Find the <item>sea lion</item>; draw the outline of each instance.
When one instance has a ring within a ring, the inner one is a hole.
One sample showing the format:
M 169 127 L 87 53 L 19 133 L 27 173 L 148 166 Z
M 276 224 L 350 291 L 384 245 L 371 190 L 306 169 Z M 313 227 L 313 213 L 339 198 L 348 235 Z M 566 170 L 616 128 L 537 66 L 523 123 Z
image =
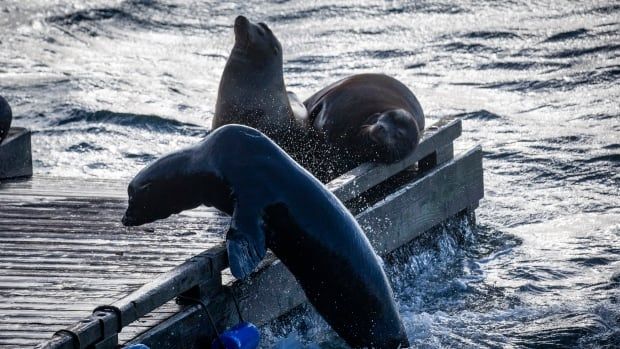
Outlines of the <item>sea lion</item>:
M 339 173 L 348 170 L 364 162 L 373 161 L 385 163 L 392 163 L 403 159 L 415 149 L 421 137 L 425 124 L 423 110 L 413 93 L 403 84 L 394 78 L 381 74 L 362 74 L 351 76 L 338 81 L 324 88 L 307 99 L 304 103 L 309 114 L 307 127 L 311 127 L 321 134 L 329 144 L 335 147 L 336 151 L 332 153 L 330 162 L 341 163 Z
M 231 225 L 226 235 L 229 263 L 233 276 L 243 279 L 254 270 L 269 248 L 295 276 L 310 302 L 336 332 L 352 347 L 395 348 L 409 345 L 394 299 L 392 291 L 378 257 L 358 224 L 342 203 L 315 178 L 295 162 L 271 140 L 257 130 L 242 125 L 229 125 L 218 128 L 197 145 L 162 157 L 138 173 L 128 186 L 129 204 L 122 222 L 128 226 L 142 225 L 200 205 L 212 206 L 232 216 Z
M 227 124 L 241 124 L 256 128 L 271 138 L 288 152 L 293 152 L 298 148 L 296 143 L 303 132 L 297 120 L 306 120 L 307 112 L 302 102 L 291 92 L 287 92 L 283 76 L 283 64 L 282 47 L 279 41 L 270 29 L 265 23 L 253 23 L 243 16 L 238 16 L 234 22 L 235 43 L 224 69 L 220 82 L 214 117 L 212 121 L 212 130 Z
M 0 144 L 7 136 L 11 125 L 12 119 L 12 111 L 7 101 L 0 95 Z

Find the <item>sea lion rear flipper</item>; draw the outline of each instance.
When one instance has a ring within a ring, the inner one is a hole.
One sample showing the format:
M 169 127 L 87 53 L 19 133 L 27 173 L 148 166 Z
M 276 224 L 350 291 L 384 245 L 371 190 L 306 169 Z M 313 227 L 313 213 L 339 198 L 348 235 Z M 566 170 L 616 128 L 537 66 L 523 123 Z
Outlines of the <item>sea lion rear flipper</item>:
M 227 243 L 227 248 L 229 263 L 232 274 L 239 279 L 243 279 L 249 275 L 258 265 L 265 255 L 266 251 L 265 233 L 261 223 L 262 219 L 259 214 L 252 214 L 246 210 L 241 209 L 236 204 L 231 223 L 231 225 L 226 235 Z

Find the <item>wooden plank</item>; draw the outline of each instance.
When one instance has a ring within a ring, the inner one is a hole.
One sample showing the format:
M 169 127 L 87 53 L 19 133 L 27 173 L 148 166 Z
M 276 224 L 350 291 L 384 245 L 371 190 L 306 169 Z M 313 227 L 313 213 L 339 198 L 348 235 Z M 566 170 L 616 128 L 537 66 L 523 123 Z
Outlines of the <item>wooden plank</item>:
M 7 136 L 0 144 L 0 179 L 6 179 L 20 177 L 27 177 L 32 176 L 31 132 L 28 129 L 15 127 L 10 129 Z
M 326 185 L 341 201 L 345 202 L 355 197 L 392 176 L 415 164 L 419 161 L 432 154 L 439 149 L 449 145 L 457 138 L 461 135 L 462 128 L 460 119 L 444 118 L 426 129 L 423 138 L 415 151 L 406 158 L 399 162 L 391 164 L 366 163 L 340 176 Z
M 150 283 L 145 285 L 130 295 L 119 300 L 110 306 L 119 309 L 122 316 L 120 320 L 122 326 L 126 326 L 137 319 L 164 304 L 178 295 L 207 280 L 220 276 L 219 272 L 223 266 L 227 261 L 225 245 L 218 246 L 191 258 L 170 272 L 161 275 Z
M 102 199 L 111 199 L 115 201 L 107 201 L 113 203 L 115 207 L 120 207 L 126 202 L 127 194 L 127 182 L 119 180 L 83 179 L 38 176 L 32 179 L 25 179 L 21 178 L 14 180 L 0 182 L 0 200 L 10 202 L 19 203 L 40 201 L 45 202 L 50 202 L 57 198 L 61 198 L 69 202 L 71 201 L 65 199 L 73 199 L 73 202 L 85 205 L 91 203 L 90 209 L 94 207 L 92 204 L 102 201 Z
M 0 299 L 7 300 L 0 305 L 0 348 L 33 347 L 43 339 L 49 339 L 56 329 L 67 327 L 83 318 L 98 304 L 111 302 L 137 289 L 149 281 L 177 266 L 188 258 L 221 241 L 221 231 L 230 219 L 210 208 L 201 208 L 143 228 L 129 229 L 121 226 L 120 219 L 126 206 L 126 182 L 37 177 L 27 180 L 0 181 L 0 254 Z M 151 325 L 173 314 L 156 310 L 138 323 Z M 86 328 L 91 333 L 102 333 Z
M 433 170 L 419 180 L 407 185 L 379 202 L 356 217 L 359 223 L 363 228 L 376 251 L 383 254 L 393 250 L 416 237 L 423 232 L 442 222 L 446 217 L 450 217 L 471 205 L 478 202 L 483 196 L 482 149 L 478 146 L 456 159 L 449 162 L 445 165 Z
M 356 217 L 369 237 L 374 246 L 381 254 L 385 254 L 404 244 L 445 219 L 477 203 L 483 197 L 482 186 L 481 148 L 477 147 L 461 156 L 446 163 L 385 199 L 384 203 L 373 206 Z M 232 286 L 232 292 L 237 295 L 244 315 L 248 320 L 260 325 L 282 315 L 294 307 L 306 301 L 305 296 L 294 278 L 281 262 L 277 261 L 265 265 L 250 276 L 248 280 L 235 282 Z M 134 339 L 129 343 L 143 343 L 152 347 L 182 349 L 198 347 L 205 344 L 205 338 L 209 336 L 209 324 L 206 319 L 204 311 L 199 305 L 185 309 L 151 330 Z M 234 305 L 231 297 L 221 294 L 217 299 L 210 301 L 209 306 L 217 321 L 223 328 L 234 324 L 237 320 L 232 311 Z M 184 340 L 171 340 L 170 336 L 176 337 L 182 333 Z M 382 220 L 383 215 L 390 218 L 392 225 Z M 441 181 L 446 182 L 446 189 L 441 189 Z M 409 202 L 415 206 L 403 209 Z M 401 215 L 396 212 L 400 209 L 407 212 Z M 393 234 L 398 238 L 385 239 Z M 202 329 L 201 333 L 196 333 L 196 328 Z M 194 342 L 187 339 L 194 338 Z

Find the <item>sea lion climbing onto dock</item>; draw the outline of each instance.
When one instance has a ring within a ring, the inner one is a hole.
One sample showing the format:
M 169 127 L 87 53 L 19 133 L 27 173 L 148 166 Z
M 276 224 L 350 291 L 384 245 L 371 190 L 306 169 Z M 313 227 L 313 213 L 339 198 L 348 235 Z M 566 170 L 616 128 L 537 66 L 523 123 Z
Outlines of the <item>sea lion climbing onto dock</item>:
M 385 163 L 391 163 L 399 161 L 415 150 L 425 126 L 424 113 L 415 95 L 401 82 L 391 77 L 381 74 L 359 74 L 342 79 L 322 89 L 307 99 L 304 103 L 309 114 L 307 127 L 312 128 L 324 137 L 325 141 L 335 148 L 331 153 L 329 163 L 339 164 L 336 175 L 348 170 L 364 162 L 373 161 Z
M 232 216 L 231 226 L 226 237 L 229 262 L 234 277 L 245 278 L 254 270 L 269 248 L 295 276 L 310 302 L 336 332 L 352 347 L 393 348 L 409 345 L 388 280 L 371 245 L 352 215 L 337 198 L 266 136 L 251 128 L 239 125 L 227 125 L 214 131 L 198 145 L 162 157 L 138 173 L 128 186 L 129 205 L 122 220 L 125 225 L 134 226 L 165 218 L 173 214 L 202 205 L 214 206 Z
M 0 144 L 7 137 L 12 121 L 12 111 L 10 106 L 6 100 L 0 95 Z

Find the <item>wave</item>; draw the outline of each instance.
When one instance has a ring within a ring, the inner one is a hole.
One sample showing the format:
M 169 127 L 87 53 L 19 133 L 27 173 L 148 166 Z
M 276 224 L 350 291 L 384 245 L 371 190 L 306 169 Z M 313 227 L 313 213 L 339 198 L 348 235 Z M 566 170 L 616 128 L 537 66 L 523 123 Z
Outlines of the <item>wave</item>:
M 56 25 L 73 28 L 93 36 L 99 35 L 103 29 L 97 25 L 102 23 L 113 22 L 142 29 L 177 30 L 183 31 L 192 30 L 204 30 L 210 32 L 223 32 L 230 29 L 230 25 L 212 24 L 204 24 L 200 21 L 186 21 L 192 13 L 192 8 L 184 8 L 174 4 L 165 4 L 158 1 L 148 0 L 133 0 L 122 2 L 119 6 L 79 10 L 68 14 L 51 16 L 46 18 L 46 22 Z M 174 19 L 181 19 L 175 22 Z
M 412 12 L 434 14 L 458 14 L 471 12 L 464 8 L 453 3 L 441 3 L 428 1 L 417 1 L 406 4 L 404 4 L 400 7 L 396 7 L 386 10 L 389 12 Z
M 609 154 L 607 155 L 597 156 L 582 161 L 585 163 L 607 162 L 609 163 L 616 164 L 620 164 L 620 154 Z
M 367 14 L 374 13 L 376 6 L 364 5 L 359 5 L 355 6 L 351 5 L 325 5 L 323 6 L 319 6 L 288 13 L 281 13 L 273 15 L 267 17 L 267 21 L 272 22 L 287 22 L 309 18 L 314 18 L 319 17 L 323 19 L 345 16 L 349 17 L 354 14 Z
M 169 119 L 154 115 L 146 115 L 126 113 L 111 112 L 106 110 L 92 111 L 80 109 L 73 109 L 66 118 L 57 121 L 51 126 L 65 126 L 73 123 L 102 124 L 110 124 L 147 130 L 152 132 L 173 133 L 195 136 L 205 135 L 209 132 L 204 128 L 200 126 Z
M 553 90 L 572 90 L 578 87 L 586 85 L 606 84 L 618 82 L 620 75 L 620 69 L 615 65 L 610 67 L 601 67 L 597 68 L 593 71 L 587 71 L 574 74 L 561 78 L 553 78 L 546 80 L 520 80 L 500 82 L 496 82 L 477 85 L 478 87 L 488 89 L 501 89 L 510 91 L 525 92 Z
M 379 59 L 383 59 L 405 57 L 409 57 L 414 56 L 418 53 L 410 50 L 395 49 L 391 50 L 365 50 L 353 52 L 348 55 L 356 57 L 365 57 Z
M 584 28 L 580 28 L 580 29 L 569 31 L 563 32 L 556 34 L 553 35 L 544 40 L 544 42 L 555 42 L 575 39 L 577 38 L 581 38 L 585 36 L 590 32 L 588 30 Z
M 467 32 L 456 35 L 461 38 L 476 39 L 483 39 L 487 40 L 494 39 L 521 39 L 521 36 L 515 33 L 508 31 L 474 31 L 470 32 Z M 440 38 L 448 38 L 448 36 L 443 36 Z
M 608 14 L 620 11 L 620 4 L 613 4 L 615 5 L 610 5 L 598 7 L 594 8 L 589 11 L 586 11 L 586 13 L 597 13 Z
M 578 49 L 573 48 L 550 54 L 548 54 L 544 57 L 551 58 L 573 58 L 582 56 L 587 55 L 603 53 L 611 53 L 620 50 L 620 44 L 612 44 L 610 45 L 604 45 L 586 48 L 582 48 Z
M 69 152 L 84 153 L 89 152 L 93 152 L 105 150 L 104 148 L 96 146 L 86 142 L 81 142 L 79 143 L 71 146 L 66 149 Z
M 551 67 L 564 69 L 569 68 L 573 65 L 568 63 L 548 62 L 527 61 L 506 61 L 502 62 L 497 62 L 481 64 L 477 66 L 477 69 L 482 70 L 500 69 L 503 70 L 525 70 Z
M 606 326 L 600 318 L 594 314 L 587 314 L 574 313 L 570 314 L 555 314 L 539 319 L 524 322 L 513 327 L 512 333 L 515 338 L 513 344 L 527 348 L 560 348 L 573 347 L 577 346 L 582 338 L 595 333 L 603 332 L 607 330 Z
M 620 144 L 614 143 L 616 144 L 612 144 L 604 146 L 603 145 L 603 149 L 620 149 Z
M 620 118 L 620 114 L 614 114 L 600 113 L 596 113 L 594 114 L 587 114 L 579 117 L 579 119 L 588 120 L 606 120 L 611 119 Z
M 491 112 L 487 110 L 482 109 L 482 110 L 457 114 L 454 116 L 464 119 L 486 120 L 485 121 L 501 119 L 502 117 L 499 115 Z
M 400 27 L 387 26 L 384 28 L 354 28 L 334 29 L 326 30 L 318 34 L 319 37 L 330 36 L 336 36 L 341 34 L 364 35 L 378 35 L 386 33 L 392 33 L 398 30 L 407 30 Z
M 482 44 L 475 43 L 471 44 L 460 42 L 451 42 L 453 43 L 446 44 L 441 46 L 447 51 L 452 52 L 475 53 L 495 53 L 500 52 L 503 50 L 500 48 L 487 46 Z
M 153 155 L 154 154 L 142 153 L 134 153 L 124 152 L 123 155 L 124 157 L 129 159 L 138 160 L 138 162 L 145 163 L 143 164 L 149 163 L 157 159 L 157 156 Z

